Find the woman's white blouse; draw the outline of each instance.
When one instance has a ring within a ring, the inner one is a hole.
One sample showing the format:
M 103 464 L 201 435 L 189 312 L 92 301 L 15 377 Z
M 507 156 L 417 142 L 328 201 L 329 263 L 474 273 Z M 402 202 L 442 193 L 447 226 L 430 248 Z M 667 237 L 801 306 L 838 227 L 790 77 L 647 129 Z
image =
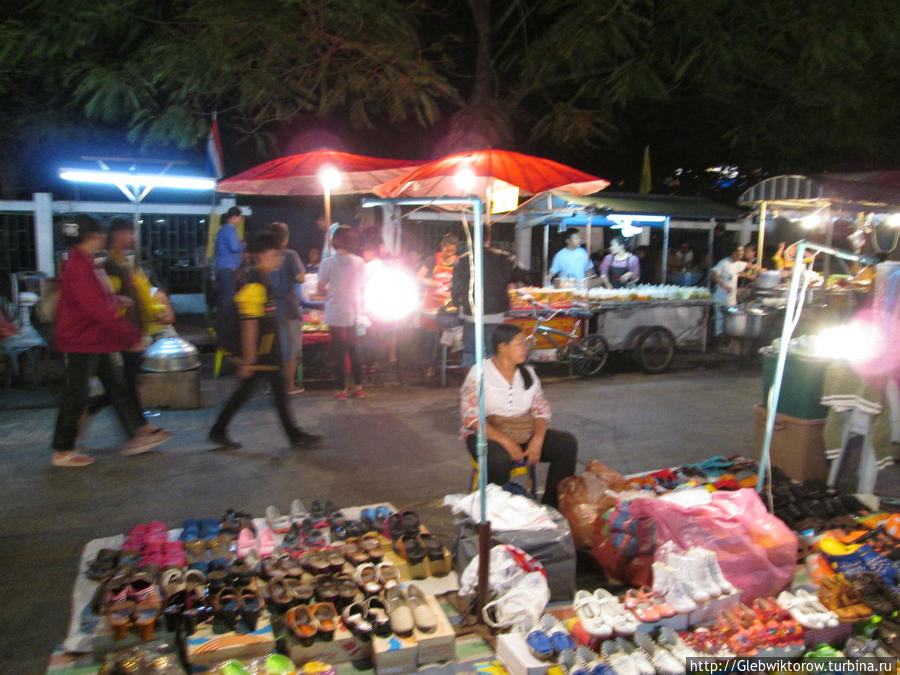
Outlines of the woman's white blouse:
M 551 409 L 543 393 L 540 381 L 532 367 L 525 365 L 532 377 L 532 386 L 526 390 L 523 375 L 516 369 L 512 383 L 508 382 L 494 365 L 492 359 L 485 359 L 484 364 L 484 403 L 486 416 L 495 415 L 510 417 L 520 416 L 530 413 L 536 417 L 551 420 Z M 462 425 L 459 433 L 464 437 L 476 432 L 478 418 L 478 399 L 476 366 L 472 366 L 461 388 L 461 411 Z

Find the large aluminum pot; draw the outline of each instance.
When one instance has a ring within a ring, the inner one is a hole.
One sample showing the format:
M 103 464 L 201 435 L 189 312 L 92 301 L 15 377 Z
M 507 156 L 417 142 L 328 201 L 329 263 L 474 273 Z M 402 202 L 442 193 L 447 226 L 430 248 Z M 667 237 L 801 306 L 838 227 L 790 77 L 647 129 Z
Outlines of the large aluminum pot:
M 727 336 L 740 338 L 756 338 L 761 336 L 771 313 L 763 308 L 734 306 L 726 308 L 723 313 L 723 331 Z
M 154 372 L 176 372 L 194 369 L 200 366 L 199 352 L 193 344 L 179 337 L 168 337 L 157 340 L 143 353 L 142 370 Z
M 782 281 L 782 274 L 780 270 L 765 270 L 760 273 L 755 282 L 756 288 L 767 289 L 775 289 Z

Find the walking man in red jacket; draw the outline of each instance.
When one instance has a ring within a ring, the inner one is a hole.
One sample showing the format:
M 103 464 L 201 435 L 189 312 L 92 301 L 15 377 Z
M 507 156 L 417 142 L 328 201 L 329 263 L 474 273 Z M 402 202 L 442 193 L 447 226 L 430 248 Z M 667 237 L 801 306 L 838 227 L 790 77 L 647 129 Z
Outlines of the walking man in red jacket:
M 106 231 L 96 219 L 82 216 L 77 224 L 66 224 L 77 228 L 77 244 L 70 252 L 62 274 L 55 329 L 56 348 L 67 356 L 66 382 L 63 388 L 52 444 L 53 450 L 52 465 L 63 467 L 80 467 L 94 463 L 92 458 L 75 450 L 80 419 L 88 401 L 90 377 L 96 373 L 110 397 L 118 418 L 130 437 L 122 449 L 122 454 L 140 454 L 167 440 L 172 434 L 154 432 L 154 428 L 141 423 L 139 413 L 126 391 L 122 373 L 112 360 L 112 354 L 132 347 L 141 341 L 140 331 L 126 319 L 121 311 L 127 302 L 116 297 L 102 268 L 94 262 L 94 254 L 103 249 L 106 241 Z

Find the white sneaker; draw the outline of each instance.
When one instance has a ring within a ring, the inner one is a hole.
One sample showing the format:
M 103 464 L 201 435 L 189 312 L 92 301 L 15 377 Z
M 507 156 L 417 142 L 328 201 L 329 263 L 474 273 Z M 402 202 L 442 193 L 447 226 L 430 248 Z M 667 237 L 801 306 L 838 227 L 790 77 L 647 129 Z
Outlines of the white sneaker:
M 716 553 L 713 550 L 697 547 L 688 551 L 689 555 L 693 555 L 702 560 L 705 559 L 710 578 L 715 585 L 721 590 L 721 594 L 727 595 L 735 592 L 735 588 L 724 576 L 721 570 Z
M 794 595 L 798 600 L 803 601 L 805 606 L 809 612 L 819 617 L 825 627 L 832 628 L 839 625 L 839 619 L 835 612 L 829 610 L 824 606 L 816 595 L 811 593 L 804 588 L 800 588 L 795 591 Z
M 591 592 L 580 590 L 576 592 L 573 604 L 574 610 L 586 632 L 591 636 L 605 638 L 612 636 L 613 630 L 603 614 L 603 606 Z
M 685 671 L 684 665 L 667 649 L 653 642 L 648 633 L 638 633 L 634 639 L 636 645 L 649 655 L 651 664 L 656 670 L 659 675 L 684 675 Z
M 705 565 L 699 565 L 696 559 L 692 556 L 670 553 L 667 560 L 668 565 L 672 568 L 676 576 L 682 579 L 685 589 L 692 600 L 699 604 L 707 602 L 711 597 L 715 597 L 720 594 L 718 586 L 712 586 Z
M 642 675 L 656 675 L 656 670 L 646 652 L 625 639 L 620 637 L 616 639 L 616 642 L 622 650 L 627 654 L 636 670 Z
M 620 603 L 618 598 L 605 589 L 599 588 L 592 594 L 600 603 L 602 607 L 601 613 L 604 619 L 612 628 L 615 634 L 623 636 L 629 636 L 634 634 L 638 630 L 640 623 L 636 617 Z
M 822 617 L 815 613 L 809 611 L 805 601 L 785 590 L 780 593 L 776 599 L 776 603 L 781 607 L 789 612 L 792 618 L 805 628 L 820 629 L 824 627 L 825 623 Z
M 682 614 L 686 614 L 696 610 L 697 604 L 690 596 L 681 580 L 669 566 L 655 561 L 652 565 L 653 573 L 653 589 L 662 595 L 675 612 Z
M 290 519 L 292 523 L 300 524 L 305 518 L 309 517 L 309 514 L 305 506 L 300 499 L 295 499 L 291 502 L 290 513 Z

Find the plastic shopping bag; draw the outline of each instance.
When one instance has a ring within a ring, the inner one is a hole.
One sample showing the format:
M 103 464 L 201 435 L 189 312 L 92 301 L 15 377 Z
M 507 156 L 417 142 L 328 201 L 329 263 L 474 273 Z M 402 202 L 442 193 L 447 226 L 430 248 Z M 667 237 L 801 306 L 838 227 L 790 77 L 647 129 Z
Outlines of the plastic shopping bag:
M 686 507 L 660 499 L 638 498 L 631 500 L 629 507 L 633 515 L 650 517 L 655 522 L 657 545 L 670 540 L 683 549 L 698 546 L 715 551 L 724 576 L 735 586 L 744 592 L 743 599 L 746 603 L 758 597 L 774 596 L 789 584 L 796 569 L 797 537 L 781 521 L 767 511 L 755 491 L 747 488 L 731 492 L 721 491 L 712 494 L 709 503 Z

